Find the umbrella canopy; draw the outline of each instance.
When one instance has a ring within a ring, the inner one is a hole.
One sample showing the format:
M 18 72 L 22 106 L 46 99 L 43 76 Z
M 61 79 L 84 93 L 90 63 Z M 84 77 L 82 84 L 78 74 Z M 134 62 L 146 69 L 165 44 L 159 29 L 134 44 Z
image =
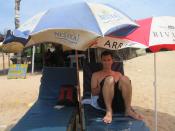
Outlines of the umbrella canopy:
M 148 47 L 152 52 L 156 52 L 162 49 L 175 50 L 175 17 L 171 16 L 163 16 L 159 17 L 154 17 L 141 20 L 138 20 L 137 23 L 141 26 L 138 28 L 130 34 L 127 36 L 123 38 L 125 38 L 132 41 L 143 44 L 144 45 Z
M 125 15 L 120 12 L 115 8 L 112 7 L 112 6 L 100 3 L 89 3 L 82 1 L 74 3 L 63 5 L 56 8 L 53 8 L 41 13 L 37 14 L 22 25 L 20 27 L 17 31 L 21 31 L 24 35 L 32 36 L 31 37 L 26 46 L 27 47 L 36 44 L 44 42 L 49 42 L 58 43 L 64 45 L 73 49 L 81 50 L 85 50 L 90 46 L 87 44 L 99 37 L 102 37 L 122 28 L 130 27 L 127 31 L 122 33 L 126 34 L 136 28 L 137 24 Z M 114 34 L 117 35 L 117 33 Z

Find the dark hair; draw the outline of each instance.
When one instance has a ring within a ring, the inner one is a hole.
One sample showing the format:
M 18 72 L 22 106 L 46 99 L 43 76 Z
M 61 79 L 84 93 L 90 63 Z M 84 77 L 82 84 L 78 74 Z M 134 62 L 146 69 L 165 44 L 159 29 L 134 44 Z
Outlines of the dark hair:
M 110 55 L 113 59 L 113 53 L 111 51 L 107 50 L 103 51 L 101 54 L 101 59 L 103 55 L 104 56 Z

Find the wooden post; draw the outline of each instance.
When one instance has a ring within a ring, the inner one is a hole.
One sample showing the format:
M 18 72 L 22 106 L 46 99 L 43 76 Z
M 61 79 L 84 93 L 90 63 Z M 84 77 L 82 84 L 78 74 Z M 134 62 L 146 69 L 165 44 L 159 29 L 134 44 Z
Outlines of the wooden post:
M 3 64 L 3 72 L 5 75 L 5 62 L 4 53 L 2 52 Z
M 41 43 L 41 48 L 42 60 L 43 68 L 45 64 L 45 57 L 44 59 L 45 55 L 45 46 L 43 45 L 46 43 L 43 43 L 42 45 Z
M 32 57 L 32 72 L 31 72 L 33 75 L 34 71 L 34 67 L 35 55 L 35 46 L 33 46 Z
M 10 68 L 10 53 L 8 53 L 8 68 Z

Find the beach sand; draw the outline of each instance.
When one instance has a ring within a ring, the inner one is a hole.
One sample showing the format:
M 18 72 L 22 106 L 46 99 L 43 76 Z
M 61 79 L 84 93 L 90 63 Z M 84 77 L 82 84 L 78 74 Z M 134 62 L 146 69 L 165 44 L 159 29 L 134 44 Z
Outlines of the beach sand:
M 36 100 L 38 96 L 41 74 L 37 74 L 33 75 L 27 74 L 27 79 L 7 79 L 7 76 L 0 76 L 0 131 L 5 129 L 10 126 L 14 124 L 20 119 Z M 129 76 L 132 82 L 133 89 L 133 93 L 132 104 L 134 108 L 145 116 L 147 125 L 150 127 L 151 131 L 155 130 L 154 129 L 154 88 L 153 84 L 154 78 L 154 58 L 152 53 L 147 55 L 138 57 L 124 62 L 125 75 Z M 157 54 L 157 61 L 156 59 L 157 67 L 157 97 L 158 119 L 158 131 L 173 131 L 175 127 L 175 84 L 175 52 L 162 52 Z M 80 77 L 82 81 L 82 71 Z

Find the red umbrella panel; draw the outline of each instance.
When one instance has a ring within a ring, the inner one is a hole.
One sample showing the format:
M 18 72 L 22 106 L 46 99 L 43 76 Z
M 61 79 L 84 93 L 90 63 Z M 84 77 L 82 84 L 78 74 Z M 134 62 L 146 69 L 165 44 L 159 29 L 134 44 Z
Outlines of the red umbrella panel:
M 140 43 L 148 47 L 152 52 L 156 52 L 162 49 L 175 50 L 175 17 L 171 16 L 163 16 L 159 17 L 154 17 L 141 20 L 138 20 L 137 22 L 140 27 L 138 28 L 133 32 L 124 38 L 135 42 Z

